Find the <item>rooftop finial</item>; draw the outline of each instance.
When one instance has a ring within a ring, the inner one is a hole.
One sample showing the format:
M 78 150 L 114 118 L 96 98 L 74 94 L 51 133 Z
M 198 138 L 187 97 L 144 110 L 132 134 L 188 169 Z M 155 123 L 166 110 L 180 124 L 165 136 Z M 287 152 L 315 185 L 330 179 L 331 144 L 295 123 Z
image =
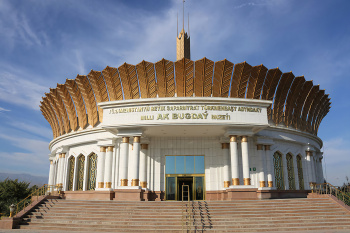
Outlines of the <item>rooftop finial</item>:
M 184 6 L 185 0 L 183 0 L 183 25 L 182 29 L 184 30 Z
M 178 30 L 178 13 L 177 16 L 177 34 L 178 32 L 177 41 L 177 60 L 180 60 L 184 58 L 190 59 L 190 39 L 189 34 L 186 33 L 184 27 L 184 6 L 185 0 L 181 0 L 183 1 L 183 26 L 181 31 L 179 35 Z M 188 20 L 188 29 L 189 27 L 189 18 Z

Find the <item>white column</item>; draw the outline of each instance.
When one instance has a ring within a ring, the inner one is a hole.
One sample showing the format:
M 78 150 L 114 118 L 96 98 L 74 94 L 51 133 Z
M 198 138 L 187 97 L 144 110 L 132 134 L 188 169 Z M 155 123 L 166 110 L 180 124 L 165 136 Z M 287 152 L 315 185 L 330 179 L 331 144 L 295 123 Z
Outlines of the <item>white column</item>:
M 310 184 L 312 184 L 314 182 L 313 179 L 312 164 L 312 152 L 310 151 L 306 151 L 306 157 L 308 176 L 308 180 L 309 184 L 308 184 L 311 189 Z
M 319 181 L 320 185 L 322 183 L 324 183 L 323 169 L 322 162 L 323 156 L 320 156 L 319 161 Z
M 61 170 L 63 169 L 61 169 L 63 162 L 61 158 L 62 156 L 62 154 L 60 153 L 58 158 L 57 161 L 57 172 L 56 183 L 57 187 L 60 187 L 61 183 Z
M 295 185 L 295 189 L 297 190 L 301 189 L 299 187 L 299 178 L 298 174 L 297 161 L 296 157 L 298 156 L 294 155 L 293 158 L 294 171 Z
M 285 190 L 289 190 L 288 172 L 287 166 L 286 155 L 282 155 L 283 170 L 284 182 Z
M 114 147 L 112 146 L 108 146 L 107 149 L 107 151 L 105 159 L 105 163 L 104 178 L 105 188 L 110 189 L 112 188 L 112 167 L 113 155 L 113 151 Z
M 67 180 L 68 176 L 68 156 L 65 156 L 65 154 L 63 154 L 63 158 L 62 163 L 63 161 L 62 167 L 63 167 L 62 171 L 63 175 L 62 184 L 63 182 L 62 186 L 63 185 L 62 191 L 66 191 L 67 189 L 68 184 Z
M 242 159 L 243 177 L 244 185 L 249 185 L 251 184 L 250 179 L 249 155 L 248 152 L 248 137 L 246 136 L 242 136 L 241 144 L 242 150 Z
M 268 187 L 272 188 L 273 186 L 274 188 L 274 181 L 275 179 L 274 174 L 273 157 L 273 156 L 270 150 L 271 145 L 264 145 L 265 149 L 265 153 L 267 168 L 267 173 Z
M 140 186 L 143 188 L 147 188 L 147 160 L 148 144 L 141 144 L 140 159 L 140 168 L 139 166 L 140 172 Z
M 116 187 L 115 182 L 116 166 L 116 151 L 113 152 L 112 167 L 112 189 L 115 189 Z M 117 148 L 116 149 L 117 151 Z
M 115 173 L 114 184 L 114 188 L 118 188 L 116 187 L 120 186 L 119 181 L 119 171 L 120 167 L 119 169 L 120 163 L 120 146 L 116 146 L 118 147 L 115 147 L 115 165 L 112 166 L 115 166 Z
M 53 183 L 54 177 L 54 165 L 52 160 L 50 160 L 50 164 L 49 177 L 48 183 L 49 187 L 49 192 L 52 192 L 53 190 L 52 184 L 53 185 L 54 185 L 54 181 Z
M 58 162 L 56 161 L 54 161 L 54 172 L 53 185 L 57 185 L 57 174 L 58 176 L 57 172 L 58 168 L 57 169 L 58 165 Z
M 78 172 L 78 164 L 79 160 L 78 162 L 78 157 L 75 157 L 74 169 L 73 182 L 73 187 L 72 191 L 76 191 L 77 189 L 77 182 L 78 176 L 77 178 Z
M 88 171 L 89 167 L 88 169 L 89 162 L 88 164 L 89 158 L 89 156 L 85 156 L 84 169 L 84 174 L 83 187 L 83 191 L 86 191 L 87 189 L 88 175 Z
M 312 175 L 313 179 L 312 179 L 315 184 L 317 181 L 316 169 L 315 164 L 316 166 L 315 161 L 315 156 L 313 156 L 311 157 Z
M 260 163 L 259 174 L 260 187 L 266 187 L 265 174 L 266 170 L 266 161 L 265 154 L 263 150 L 263 146 L 262 144 L 258 144 L 257 147 L 257 151 Z
M 64 182 L 64 168 L 65 162 L 64 164 L 65 159 L 65 155 L 67 154 L 63 153 L 62 152 L 60 159 L 60 177 L 59 179 L 60 183 L 61 188 L 62 186 L 62 191 L 64 186 L 64 184 L 63 186 Z
M 229 165 L 230 159 L 230 144 L 228 143 L 222 143 L 223 160 L 224 164 L 223 168 L 224 178 L 224 188 L 228 188 L 229 187 L 231 182 L 230 181 L 230 169 Z
M 231 163 L 232 181 L 232 185 L 238 185 L 240 184 L 239 177 L 239 164 L 238 160 L 237 141 L 237 136 L 231 135 L 230 138 L 230 147 Z
M 130 157 L 131 161 L 131 178 L 132 180 L 131 185 L 134 186 L 139 186 L 139 166 L 140 148 L 140 136 L 134 136 L 133 145 L 133 149 L 132 153 Z
M 56 162 L 56 174 L 55 185 L 58 187 L 60 184 L 60 165 L 61 167 L 60 161 L 61 155 L 60 153 Z
M 119 171 L 119 175 L 121 182 L 121 186 L 128 186 L 128 163 L 129 145 L 129 137 L 123 137 L 120 146 L 120 162 Z
M 104 188 L 104 169 L 105 163 L 106 147 L 100 147 L 100 153 L 98 154 L 97 161 L 97 174 L 96 178 L 97 188 L 99 189 Z

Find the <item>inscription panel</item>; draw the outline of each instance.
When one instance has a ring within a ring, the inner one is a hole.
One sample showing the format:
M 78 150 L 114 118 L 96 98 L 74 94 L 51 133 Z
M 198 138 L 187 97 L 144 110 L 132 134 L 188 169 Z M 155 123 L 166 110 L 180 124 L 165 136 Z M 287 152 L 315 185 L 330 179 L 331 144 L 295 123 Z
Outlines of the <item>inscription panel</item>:
M 124 106 L 118 103 L 115 105 L 111 104 L 101 105 L 104 111 L 103 125 L 106 126 L 157 125 L 170 124 L 170 125 L 179 124 L 227 124 L 232 125 L 237 124 L 242 125 L 246 124 L 253 125 L 261 125 L 268 124 L 267 115 L 267 110 L 268 104 L 264 102 L 253 104 L 238 104 L 231 101 L 233 103 L 217 103 L 213 104 L 204 102 L 200 103 L 192 103 L 188 102 L 184 103 L 159 103 L 155 104 L 147 103 L 143 103 L 140 100 L 139 103 L 132 104 L 128 103 Z

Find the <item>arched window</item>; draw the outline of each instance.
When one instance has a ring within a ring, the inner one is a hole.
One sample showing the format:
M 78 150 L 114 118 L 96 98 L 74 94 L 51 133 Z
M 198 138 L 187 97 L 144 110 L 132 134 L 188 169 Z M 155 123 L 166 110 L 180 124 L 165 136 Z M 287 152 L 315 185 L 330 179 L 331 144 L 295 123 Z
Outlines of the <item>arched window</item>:
M 96 179 L 97 161 L 97 155 L 94 153 L 92 153 L 88 158 L 88 169 L 89 167 L 88 174 L 88 190 L 95 190 L 96 184 Z
M 279 190 L 284 190 L 284 182 L 283 169 L 282 156 L 279 152 L 275 152 L 273 156 L 274 168 L 275 179 L 276 187 Z
M 297 162 L 298 178 L 299 182 L 299 188 L 300 190 L 304 190 L 304 186 L 303 173 L 302 163 L 302 159 L 300 155 L 299 154 L 296 158 Z
M 81 154 L 78 158 L 78 166 L 77 183 L 77 190 L 83 190 L 84 178 L 84 170 L 85 160 L 85 156 Z
M 69 159 L 68 163 L 69 167 L 68 166 L 69 170 L 68 185 L 68 191 L 72 191 L 73 189 L 74 172 L 75 160 L 74 156 L 71 156 Z
M 289 190 L 295 190 L 295 183 L 294 170 L 293 157 L 289 152 L 286 156 L 287 163 L 287 167 L 288 177 Z

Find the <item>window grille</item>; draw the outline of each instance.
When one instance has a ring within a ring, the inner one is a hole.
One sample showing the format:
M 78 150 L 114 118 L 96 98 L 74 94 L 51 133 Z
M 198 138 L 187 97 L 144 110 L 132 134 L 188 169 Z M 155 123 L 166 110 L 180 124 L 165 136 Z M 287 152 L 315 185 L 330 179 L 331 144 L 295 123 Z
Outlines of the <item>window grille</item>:
M 96 179 L 97 161 L 97 155 L 93 153 L 88 157 L 89 161 L 88 166 L 89 170 L 88 175 L 88 190 L 95 190 L 96 184 Z
M 279 190 L 284 190 L 284 182 L 283 169 L 282 156 L 280 153 L 276 152 L 275 152 L 273 157 L 274 167 L 275 178 L 276 188 Z
M 80 155 L 78 158 L 78 177 L 77 186 L 77 190 L 83 190 L 84 178 L 84 169 L 85 161 L 85 157 L 84 155 Z
M 289 186 L 289 190 L 294 190 L 296 189 L 295 186 L 294 168 L 293 161 L 293 156 L 291 154 L 287 154 L 286 158 L 287 162 L 288 181 Z
M 302 159 L 300 155 L 298 155 L 297 158 L 297 166 L 298 174 L 299 184 L 299 188 L 300 190 L 304 190 L 304 186 L 303 173 L 302 163 Z
M 68 182 L 69 180 L 68 185 L 68 191 L 72 191 L 73 189 L 74 172 L 75 159 L 74 156 L 71 156 L 69 160 L 69 177 Z

